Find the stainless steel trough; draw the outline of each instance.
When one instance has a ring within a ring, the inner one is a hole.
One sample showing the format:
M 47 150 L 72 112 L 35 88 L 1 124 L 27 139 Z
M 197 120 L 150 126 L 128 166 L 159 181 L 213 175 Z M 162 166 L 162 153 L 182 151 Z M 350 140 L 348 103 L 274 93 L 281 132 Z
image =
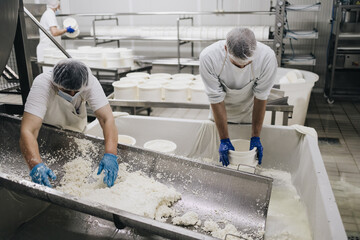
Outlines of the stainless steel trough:
M 161 173 L 163 178 L 157 180 L 167 185 L 172 186 L 182 194 L 182 199 L 172 206 L 182 213 L 189 211 L 194 211 L 199 214 L 199 219 L 203 221 L 210 219 L 217 221 L 226 219 L 230 222 L 240 231 L 247 233 L 264 232 L 268 207 L 273 179 L 196 162 L 186 158 L 156 153 L 136 147 L 132 147 L 118 144 L 119 162 L 125 162 L 131 165 L 131 171 L 141 170 L 147 175 L 155 178 L 157 174 Z M 118 228 L 128 227 L 167 238 L 172 239 L 212 239 L 212 237 L 199 228 L 188 227 L 184 228 L 170 224 L 170 219 L 164 223 L 107 206 L 83 200 L 60 191 L 35 184 L 31 182 L 28 176 L 29 171 L 21 155 L 19 147 L 20 119 L 0 113 L 0 133 L 1 137 L 0 146 L 1 155 L 0 162 L 0 186 L 12 191 L 20 193 L 67 208 L 107 220 L 113 221 Z M 62 166 L 67 162 L 82 154 L 77 148 L 76 139 L 87 139 L 98 148 L 103 149 L 103 140 L 95 138 L 79 133 L 61 130 L 48 126 L 43 126 L 40 131 L 38 139 L 41 156 L 45 162 L 47 158 L 57 159 L 50 165 L 52 169 L 57 171 L 57 179 L 54 184 L 56 188 L 64 174 Z M 103 151 L 104 150 L 91 152 L 90 155 L 94 162 L 93 166 L 94 171 Z M 263 239 L 263 234 L 260 234 L 257 239 Z

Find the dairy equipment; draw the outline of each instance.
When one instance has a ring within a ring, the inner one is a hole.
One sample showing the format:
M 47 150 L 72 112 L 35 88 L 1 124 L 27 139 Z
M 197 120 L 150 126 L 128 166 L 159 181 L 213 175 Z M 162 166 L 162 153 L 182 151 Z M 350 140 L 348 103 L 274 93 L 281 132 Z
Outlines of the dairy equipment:
M 154 177 L 160 173 L 165 177 L 157 180 L 164 184 L 172 186 L 182 194 L 182 199 L 173 206 L 180 212 L 196 211 L 202 221 L 210 218 L 216 220 L 229 219 L 238 230 L 246 233 L 261 232 L 255 239 L 263 239 L 262 233 L 265 228 L 265 223 L 273 179 L 209 165 L 193 161 L 183 157 L 162 154 L 135 147 L 118 144 L 119 162 L 128 163 L 132 166 L 132 171 L 140 170 L 150 177 Z M 120 229 L 126 226 L 172 239 L 213 239 L 202 231 L 196 232 L 169 224 L 160 222 L 107 206 L 89 202 L 47 187 L 32 183 L 28 180 L 28 170 L 18 147 L 14 148 L 18 144 L 20 131 L 20 119 L 1 114 L 0 119 L 1 124 L 0 133 L 3 137 L 0 146 L 2 150 L 0 178 L 0 186 L 36 198 L 61 206 L 112 221 Z M 56 158 L 55 164 L 52 165 L 52 169 L 57 171 L 57 179 L 54 185 L 57 186 L 63 175 L 63 165 L 81 153 L 73 147 L 77 139 L 87 139 L 102 150 L 103 140 L 78 133 L 60 130 L 49 126 L 43 126 L 40 131 L 38 139 L 41 154 L 51 152 L 52 157 Z M 91 152 L 92 159 L 99 159 L 103 152 Z

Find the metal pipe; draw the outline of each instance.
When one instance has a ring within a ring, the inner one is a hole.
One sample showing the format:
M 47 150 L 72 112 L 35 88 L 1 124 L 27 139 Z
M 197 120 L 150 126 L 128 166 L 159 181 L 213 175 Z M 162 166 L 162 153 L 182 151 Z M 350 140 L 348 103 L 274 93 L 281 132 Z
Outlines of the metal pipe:
M 77 16 L 81 17 L 100 16 L 119 16 L 140 15 L 220 15 L 231 14 L 229 15 L 236 14 L 244 14 L 265 15 L 276 15 L 275 11 L 225 11 L 221 12 L 217 11 L 210 11 L 206 12 L 132 12 L 110 13 L 86 13 L 80 14 L 82 13 L 74 14 L 61 14 L 57 15 L 58 17 Z
M 54 38 L 51 34 L 49 34 L 46 30 L 30 12 L 24 6 L 24 11 L 26 14 L 43 32 L 58 48 L 58 49 L 62 51 L 66 57 L 71 58 L 71 55 L 68 53 L 66 51 Z

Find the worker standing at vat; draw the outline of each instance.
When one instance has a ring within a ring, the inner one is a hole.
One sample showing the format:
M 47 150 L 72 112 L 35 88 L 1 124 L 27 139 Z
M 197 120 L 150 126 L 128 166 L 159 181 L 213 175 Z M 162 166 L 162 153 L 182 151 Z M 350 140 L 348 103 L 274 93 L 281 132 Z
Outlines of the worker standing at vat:
M 61 35 L 62 35 L 67 32 L 72 33 L 76 30 L 70 27 L 70 26 L 65 29 L 60 29 L 56 19 L 56 12 L 60 10 L 60 1 L 58 0 L 47 0 L 47 9 L 43 14 L 40 20 L 40 23 L 46 30 L 49 33 L 54 37 L 56 41 L 60 43 L 61 41 Z M 40 36 L 40 40 L 36 50 L 37 57 L 37 61 L 40 62 L 44 61 L 44 51 L 46 48 L 55 47 L 55 43 L 54 45 L 51 40 L 40 30 L 39 29 Z M 49 71 L 53 68 L 48 67 L 43 67 L 43 71 Z
M 228 151 L 234 148 L 229 138 L 228 127 L 228 123 L 252 123 L 252 132 L 250 142 L 250 149 L 257 148 L 258 161 L 261 165 L 263 154 L 263 148 L 260 139 L 260 135 L 265 114 L 266 104 L 271 89 L 275 81 L 275 77 L 277 68 L 277 62 L 275 54 L 271 48 L 261 43 L 256 41 L 254 33 L 250 29 L 244 28 L 233 28 L 227 35 L 226 40 L 219 41 L 209 46 L 202 51 L 200 55 L 200 73 L 205 86 L 205 90 L 211 104 L 210 119 L 214 120 L 220 136 L 220 145 L 219 149 L 220 161 L 225 167 L 229 164 Z
M 55 174 L 41 161 L 37 139 L 39 131 L 43 122 L 58 127 L 80 132 L 84 131 L 87 124 L 87 119 L 86 102 L 90 105 L 102 128 L 105 141 L 105 153 L 99 164 L 98 175 L 104 170 L 104 182 L 109 187 L 113 186 L 118 174 L 117 151 L 117 146 L 118 136 L 111 108 L 99 82 L 92 74 L 89 68 L 79 61 L 71 59 L 66 59 L 57 63 L 52 72 L 40 74 L 34 81 L 26 102 L 21 127 L 20 145 L 21 151 L 30 169 L 30 174 L 32 181 L 41 184 L 51 187 L 50 183 L 48 178 L 55 179 Z

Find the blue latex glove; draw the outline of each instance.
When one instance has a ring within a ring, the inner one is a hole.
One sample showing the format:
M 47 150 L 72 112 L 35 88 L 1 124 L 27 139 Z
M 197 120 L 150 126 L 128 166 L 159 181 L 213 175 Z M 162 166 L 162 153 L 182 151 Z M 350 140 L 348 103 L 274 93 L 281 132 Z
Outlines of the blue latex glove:
M 259 137 L 252 137 L 250 141 L 250 150 L 252 150 L 255 146 L 257 149 L 257 154 L 258 160 L 258 164 L 261 164 L 262 162 L 263 152 L 263 148 Z
M 102 171 L 103 169 L 105 175 L 103 181 L 108 187 L 112 187 L 113 186 L 118 174 L 118 169 L 117 156 L 113 154 L 107 153 L 105 153 L 101 161 L 100 162 L 98 171 L 97 175 L 99 175 Z
M 229 138 L 225 139 L 221 139 L 219 150 L 220 160 L 219 160 L 222 164 L 223 166 L 227 166 L 229 165 L 228 152 L 230 150 L 235 150 Z
M 52 170 L 49 168 L 43 163 L 40 163 L 35 166 L 34 166 L 30 172 L 30 176 L 33 182 L 43 185 L 44 185 L 48 187 L 52 187 L 48 178 L 50 177 L 53 181 L 54 179 L 55 181 L 56 177 Z
M 70 26 L 69 25 L 66 29 L 67 32 L 69 33 L 73 33 L 75 30 Z

